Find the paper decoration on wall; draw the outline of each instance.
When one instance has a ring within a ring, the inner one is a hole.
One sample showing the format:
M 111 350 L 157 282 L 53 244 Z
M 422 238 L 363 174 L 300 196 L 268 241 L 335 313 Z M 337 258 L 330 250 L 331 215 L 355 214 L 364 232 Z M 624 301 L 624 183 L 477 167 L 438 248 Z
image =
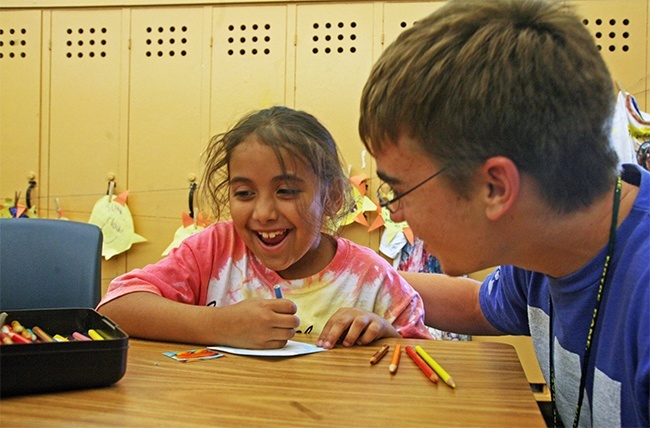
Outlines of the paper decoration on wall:
M 643 142 L 650 140 L 650 116 L 646 113 L 640 110 L 636 100 L 633 95 L 623 91 L 619 91 L 616 106 L 612 121 L 612 129 L 611 144 L 616 151 L 619 158 L 619 164 L 628 163 L 637 164 L 637 159 L 636 153 Z
M 63 211 L 62 209 L 58 198 L 54 198 L 56 212 L 57 214 L 57 218 L 61 220 L 70 220 L 67 218 L 63 215 Z
M 19 203 L 20 197 L 21 192 L 17 191 L 13 199 L 9 198 L 5 198 L 4 204 L 0 205 L 0 218 L 37 218 L 36 208 L 37 207 L 33 206 L 29 208 L 23 204 Z
M 167 256 L 172 249 L 178 247 L 184 239 L 204 229 L 209 223 L 209 219 L 205 219 L 202 212 L 198 214 L 196 221 L 187 213 L 183 211 L 182 218 L 183 226 L 179 227 L 175 233 L 173 240 L 169 246 L 163 251 L 162 256 Z
M 415 240 L 413 232 L 406 222 L 395 222 L 390 219 L 390 212 L 385 208 L 379 207 L 379 214 L 369 229 L 371 231 L 383 226 L 385 229 L 380 242 L 379 251 L 392 259 L 396 259 L 400 254 L 403 248 L 407 243 L 414 244 Z
M 389 210 L 386 208 L 379 208 L 380 215 L 377 218 L 373 224 L 368 230 L 371 231 L 385 225 L 385 229 L 383 239 L 390 243 L 398 233 L 402 232 L 405 236 L 408 242 L 412 245 L 414 244 L 414 234 L 406 221 L 400 222 L 395 222 L 391 220 Z
M 133 243 L 147 242 L 147 239 L 135 233 L 133 221 L 131 213 L 126 203 L 128 190 L 116 196 L 110 194 L 99 199 L 95 204 L 88 223 L 97 225 L 102 230 L 103 238 L 102 256 L 107 260 L 118 254 L 122 253 L 130 249 Z
M 353 186 L 353 195 L 355 202 L 355 206 L 354 210 L 346 215 L 340 222 L 340 226 L 344 226 L 356 222 L 365 226 L 369 226 L 368 223 L 363 214 L 365 212 L 377 210 L 377 205 L 369 198 L 366 195 L 367 190 L 365 182 L 368 178 L 362 175 L 354 176 L 349 178 Z

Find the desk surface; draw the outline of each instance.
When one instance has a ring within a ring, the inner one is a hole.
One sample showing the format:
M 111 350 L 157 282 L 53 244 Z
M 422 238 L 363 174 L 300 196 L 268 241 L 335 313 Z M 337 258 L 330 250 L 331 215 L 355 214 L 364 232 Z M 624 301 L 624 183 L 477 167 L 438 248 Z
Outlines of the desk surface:
M 196 346 L 144 341 L 131 339 L 126 374 L 118 383 L 106 388 L 7 398 L 0 400 L 0 426 L 202 426 L 348 426 L 352 427 L 379 426 L 544 426 L 543 419 L 513 347 L 501 343 L 430 341 L 405 339 L 384 339 L 370 346 L 347 348 L 339 347 L 325 352 L 288 358 L 227 355 L 223 358 L 181 364 L 165 356 L 163 352 L 196 349 Z M 453 376 L 458 388 L 452 389 L 441 382 L 432 384 L 403 350 L 397 374 L 391 375 L 388 370 L 393 345 L 397 343 L 414 346 L 419 344 Z M 377 365 L 370 365 L 369 360 L 382 343 L 390 343 L 391 349 Z M 316 337 L 297 335 L 296 340 L 313 342 Z

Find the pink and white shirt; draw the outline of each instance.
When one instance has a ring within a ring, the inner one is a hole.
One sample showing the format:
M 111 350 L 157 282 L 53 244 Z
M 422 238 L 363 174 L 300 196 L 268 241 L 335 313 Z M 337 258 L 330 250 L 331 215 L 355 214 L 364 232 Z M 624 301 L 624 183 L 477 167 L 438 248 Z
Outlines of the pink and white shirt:
M 301 321 L 298 331 L 318 334 L 332 315 L 341 307 L 356 307 L 378 314 L 390 322 L 403 337 L 431 339 L 431 335 L 424 324 L 424 309 L 421 297 L 387 262 L 372 250 L 336 236 L 337 249 L 333 260 L 322 271 L 304 279 L 286 280 L 273 271 L 265 267 L 247 247 L 235 230 L 232 221 L 214 223 L 204 230 L 187 238 L 165 258 L 156 263 L 124 274 L 114 279 L 98 307 L 123 295 L 134 292 L 151 292 L 172 300 L 189 304 L 212 306 L 227 306 L 249 298 L 274 298 L 274 286 L 279 283 L 285 298 L 294 302 L 298 309 L 297 315 Z

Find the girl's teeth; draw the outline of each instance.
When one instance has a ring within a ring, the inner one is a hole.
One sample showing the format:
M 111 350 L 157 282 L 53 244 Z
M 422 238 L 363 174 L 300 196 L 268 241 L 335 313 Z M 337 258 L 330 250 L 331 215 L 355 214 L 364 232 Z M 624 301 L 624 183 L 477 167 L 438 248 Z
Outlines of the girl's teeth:
M 260 232 L 261 236 L 266 239 L 271 239 L 282 234 L 284 232 Z

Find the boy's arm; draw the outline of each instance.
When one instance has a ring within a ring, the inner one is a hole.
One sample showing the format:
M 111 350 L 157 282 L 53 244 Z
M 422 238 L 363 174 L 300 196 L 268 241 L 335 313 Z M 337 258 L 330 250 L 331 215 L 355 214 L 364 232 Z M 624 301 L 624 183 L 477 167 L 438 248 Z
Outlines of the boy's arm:
M 493 327 L 487 320 L 480 309 L 479 298 L 479 291 L 481 283 L 472 279 L 460 277 L 452 277 L 441 274 L 406 272 L 400 271 L 400 275 L 420 294 L 424 302 L 425 316 L 425 324 L 441 330 L 464 334 L 477 335 L 502 335 L 503 333 Z

